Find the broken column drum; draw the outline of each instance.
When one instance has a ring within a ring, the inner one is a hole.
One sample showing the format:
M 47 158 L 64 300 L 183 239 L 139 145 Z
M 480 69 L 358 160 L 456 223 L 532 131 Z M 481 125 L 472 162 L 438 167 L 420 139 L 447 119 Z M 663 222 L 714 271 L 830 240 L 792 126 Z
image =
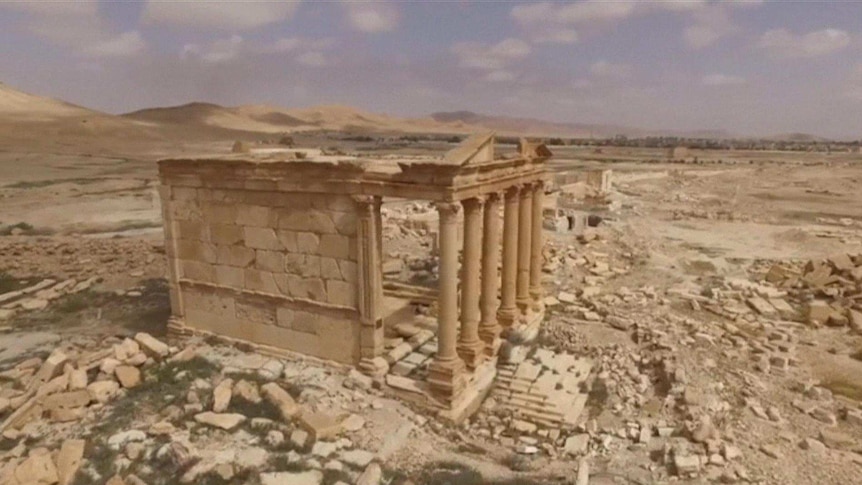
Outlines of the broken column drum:
M 545 146 L 522 141 L 516 153 L 497 158 L 493 134 L 474 135 L 443 156 L 377 160 L 347 156 L 316 155 L 302 159 L 273 148 L 229 155 L 161 160 L 159 166 L 172 316 L 168 327 L 174 334 L 209 334 L 256 344 L 260 349 L 274 353 L 294 352 L 354 365 L 367 374 L 383 376 L 390 367 L 383 357 L 384 341 L 381 204 L 389 197 L 432 200 L 439 214 L 439 276 L 437 295 L 438 347 L 429 367 L 426 386 L 428 402 L 442 409 L 455 409 L 474 392 L 478 376 L 494 372 L 500 341 L 517 328 L 537 325 L 543 317 L 541 281 L 542 249 L 541 212 L 546 160 L 552 156 Z

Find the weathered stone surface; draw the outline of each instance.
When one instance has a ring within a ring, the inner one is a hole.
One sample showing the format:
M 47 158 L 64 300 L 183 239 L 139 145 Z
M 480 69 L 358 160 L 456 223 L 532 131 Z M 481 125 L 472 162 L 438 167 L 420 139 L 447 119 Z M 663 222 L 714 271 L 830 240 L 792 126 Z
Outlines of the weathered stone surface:
M 341 426 L 339 421 L 333 416 L 327 413 L 321 412 L 303 413 L 299 416 L 299 425 L 308 432 L 314 441 L 331 438 L 337 436 L 341 431 Z
M 116 381 L 110 380 L 111 381 L 106 380 L 104 381 L 97 381 L 92 383 L 87 386 L 87 389 L 92 399 L 101 403 L 106 403 L 114 397 L 120 389 L 120 385 Z
M 88 378 L 87 374 L 86 369 L 80 368 L 72 371 L 69 376 L 69 390 L 79 390 L 86 389 L 88 382 Z
M 382 478 L 382 469 L 378 463 L 374 462 L 369 464 L 364 471 L 359 477 L 356 482 L 356 485 L 379 485 Z
M 143 332 L 142 332 L 135 335 L 135 340 L 140 346 L 144 353 L 157 360 L 167 357 L 169 354 L 169 346 L 148 334 Z
M 292 397 L 283 389 L 274 382 L 270 382 L 261 387 L 261 393 L 266 400 L 278 408 L 281 413 L 284 420 L 289 421 L 299 413 L 301 409 Z
M 227 410 L 228 406 L 229 406 L 232 395 L 233 380 L 229 378 L 226 378 L 219 383 L 213 390 L 213 403 L 212 410 L 216 413 L 222 413 Z
M 76 391 L 72 391 L 54 394 L 46 397 L 42 402 L 45 409 L 49 411 L 60 408 L 68 409 L 86 406 L 91 401 L 92 395 L 86 390 L 78 390 Z
M 15 477 L 20 484 L 42 484 L 49 485 L 57 483 L 59 479 L 57 470 L 47 450 L 43 448 L 31 450 L 29 457 L 20 464 L 19 464 L 14 473 Z
M 837 450 L 848 450 L 854 448 L 855 441 L 853 437 L 844 433 L 834 430 L 824 429 L 819 432 L 819 440 L 828 447 Z
M 318 470 L 310 470 L 301 472 L 279 472 L 263 473 L 260 475 L 261 485 L 321 485 L 324 476 L 322 472 Z
M 134 388 L 141 384 L 141 372 L 137 367 L 124 365 L 116 367 L 115 372 L 116 376 L 123 388 Z
M 83 460 L 84 449 L 86 444 L 84 440 L 75 439 L 71 439 L 63 442 L 56 458 L 56 465 L 59 485 L 67 485 L 71 484 Z
M 363 450 L 351 450 L 341 453 L 340 460 L 351 466 L 357 468 L 364 468 L 373 460 L 375 456 L 373 453 Z
M 34 377 L 34 383 L 45 383 L 57 377 L 62 374 L 65 365 L 68 361 L 68 356 L 60 350 L 56 350 L 50 354 Z
M 200 423 L 226 430 L 232 430 L 247 419 L 244 415 L 233 413 L 224 413 L 204 412 L 195 415 L 195 420 Z
M 578 455 L 586 453 L 589 442 L 589 435 L 584 433 L 584 434 L 573 435 L 566 439 L 564 446 L 564 451 L 569 454 Z

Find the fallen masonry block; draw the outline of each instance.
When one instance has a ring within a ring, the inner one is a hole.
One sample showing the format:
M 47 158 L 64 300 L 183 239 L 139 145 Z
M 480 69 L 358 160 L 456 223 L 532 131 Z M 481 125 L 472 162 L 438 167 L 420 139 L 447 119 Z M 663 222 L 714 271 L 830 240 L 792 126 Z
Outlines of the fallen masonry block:
M 855 269 L 855 265 L 848 255 L 844 253 L 829 257 L 828 260 L 829 264 L 837 271 L 850 271 Z
M 284 420 L 289 421 L 300 413 L 301 409 L 290 394 L 273 381 L 261 387 L 261 394 L 266 400 L 278 408 Z
M 769 317 L 777 315 L 777 310 L 768 302 L 762 298 L 758 297 L 752 297 L 746 301 L 749 306 L 761 315 Z
M 167 357 L 169 353 L 169 349 L 168 345 L 146 333 L 141 332 L 135 335 L 135 340 L 141 347 L 145 354 L 157 360 Z
M 232 430 L 247 419 L 245 415 L 234 413 L 224 413 L 204 412 L 195 415 L 194 419 L 199 423 L 227 430 Z
M 57 455 L 56 464 L 59 485 L 70 485 L 82 463 L 86 441 L 78 439 L 70 439 L 64 441 Z
M 308 432 L 313 442 L 320 440 L 324 440 L 336 437 L 341 431 L 341 424 L 337 418 L 327 413 L 321 412 L 313 413 L 302 413 L 299 418 L 299 425 Z
M 833 311 L 833 310 L 825 301 L 815 300 L 808 303 L 807 312 L 807 320 L 809 324 L 816 325 L 824 325 Z

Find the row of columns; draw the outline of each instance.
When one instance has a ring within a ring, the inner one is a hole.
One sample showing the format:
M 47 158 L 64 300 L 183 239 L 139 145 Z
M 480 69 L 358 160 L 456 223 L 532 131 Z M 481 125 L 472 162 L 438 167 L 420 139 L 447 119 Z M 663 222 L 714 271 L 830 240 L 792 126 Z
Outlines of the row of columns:
M 429 384 L 445 398 L 451 399 L 459 394 L 465 383 L 465 368 L 474 369 L 486 358 L 496 355 L 502 330 L 528 319 L 532 313 L 542 309 L 541 267 L 542 263 L 542 223 L 543 185 L 541 181 L 511 187 L 504 192 L 453 202 L 439 203 L 439 246 L 438 350 L 429 372 Z M 461 294 L 458 302 L 458 213 L 463 207 L 464 213 L 463 249 L 460 275 Z M 502 273 L 500 277 L 500 208 L 503 204 Z

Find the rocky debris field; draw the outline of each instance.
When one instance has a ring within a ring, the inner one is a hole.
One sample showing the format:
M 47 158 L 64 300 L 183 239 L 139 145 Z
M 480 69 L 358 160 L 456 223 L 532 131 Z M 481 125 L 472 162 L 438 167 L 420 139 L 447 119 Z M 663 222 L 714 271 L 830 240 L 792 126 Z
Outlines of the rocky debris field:
M 162 336 L 168 312 L 161 245 L 148 238 L 76 239 L 60 237 L 2 236 L 0 244 L 0 396 L 0 484 L 187 484 L 500 484 L 794 483 L 855 484 L 862 470 L 862 342 L 860 323 L 860 216 L 831 203 L 847 187 L 814 172 L 765 171 L 752 178 L 749 167 L 699 177 L 691 173 L 629 179 L 601 217 L 603 222 L 577 236 L 547 231 L 544 271 L 546 319 L 536 343 L 510 355 L 500 368 L 498 384 L 474 416 L 457 427 L 387 395 L 386 386 L 344 367 L 304 358 L 274 358 L 213 339 L 170 340 Z M 384 204 L 384 271 L 387 279 L 434 288 L 434 209 L 423 203 Z M 419 352 L 432 341 L 414 349 L 406 333 L 387 337 L 390 352 Z M 423 322 L 433 329 L 433 307 L 424 307 Z M 793 184 L 774 181 L 768 175 L 796 180 Z M 733 206 L 734 196 L 748 205 Z
M 33 357 L 22 361 L 1 373 L 0 412 L 3 416 L 0 467 L 0 484 L 87 484 L 248 483 L 314 485 L 324 483 L 378 484 L 383 477 L 382 463 L 401 448 L 415 427 L 425 425 L 427 419 L 384 397 L 369 378 L 351 369 L 337 368 L 301 361 L 284 361 L 198 341 L 185 341 L 181 347 L 173 347 L 145 333 L 139 333 L 132 338 L 114 339 L 84 347 L 72 344 L 58 347 L 45 358 Z

